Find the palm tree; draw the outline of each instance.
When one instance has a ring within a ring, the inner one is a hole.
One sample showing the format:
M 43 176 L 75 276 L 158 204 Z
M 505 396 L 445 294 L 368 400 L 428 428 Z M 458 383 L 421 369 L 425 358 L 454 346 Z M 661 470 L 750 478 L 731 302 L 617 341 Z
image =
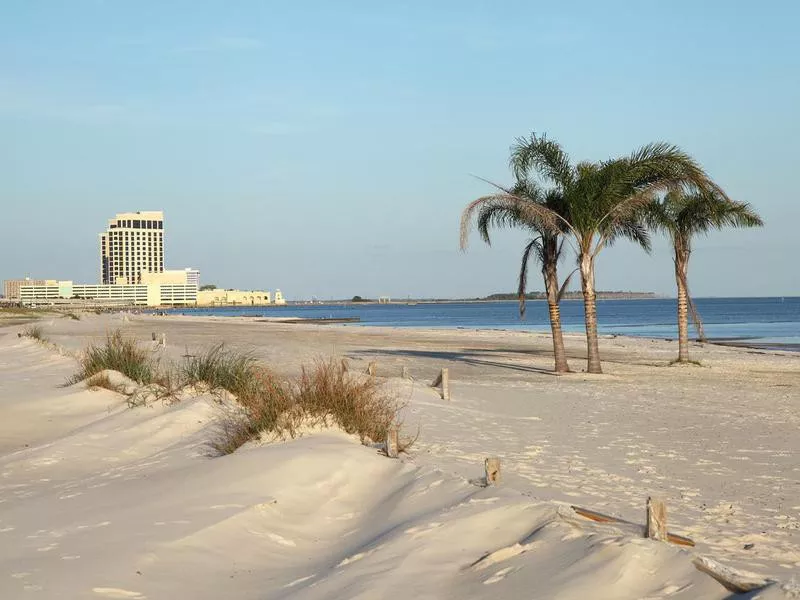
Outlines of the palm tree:
M 701 337 L 703 337 L 700 321 L 690 297 L 687 277 L 692 239 L 695 235 L 708 233 L 710 229 L 720 229 L 724 227 L 749 227 L 762 226 L 763 222 L 747 203 L 733 201 L 712 190 L 685 192 L 676 191 L 670 192 L 652 203 L 647 210 L 647 220 L 651 227 L 668 235 L 673 246 L 675 271 L 678 294 L 677 308 L 679 351 L 677 362 L 682 363 L 689 362 L 688 325 L 688 312 L 691 311 Z
M 642 211 L 658 193 L 679 190 L 689 186 L 701 190 L 712 190 L 727 200 L 724 193 L 692 158 L 677 147 L 664 143 L 647 144 L 628 156 L 600 162 L 581 162 L 573 165 L 559 143 L 533 133 L 529 138 L 519 138 L 513 148 L 511 161 L 518 179 L 538 179 L 561 194 L 569 213 L 567 219 L 541 204 L 537 209 L 541 223 L 556 231 L 563 225 L 572 237 L 581 275 L 587 343 L 587 372 L 602 373 L 598 346 L 595 283 L 595 261 L 601 250 L 620 238 L 626 238 L 649 250 L 650 246 L 649 235 L 642 221 Z
M 562 232 L 550 224 L 544 225 L 535 205 L 541 205 L 559 214 L 563 214 L 564 208 L 563 198 L 555 189 L 545 190 L 533 182 L 519 179 L 512 189 L 500 189 L 500 193 L 482 197 L 470 203 L 461 214 L 461 249 L 466 250 L 473 215 L 477 212 L 477 228 L 486 245 L 491 245 L 489 227 L 521 227 L 532 231 L 536 236 L 527 243 L 523 252 L 518 283 L 518 290 L 520 315 L 524 318 L 528 267 L 532 255 L 540 263 L 546 291 L 552 335 L 556 373 L 568 373 L 569 369 L 564 346 L 561 324 L 559 303 L 568 284 L 571 274 L 560 288 L 557 269 L 563 246 Z

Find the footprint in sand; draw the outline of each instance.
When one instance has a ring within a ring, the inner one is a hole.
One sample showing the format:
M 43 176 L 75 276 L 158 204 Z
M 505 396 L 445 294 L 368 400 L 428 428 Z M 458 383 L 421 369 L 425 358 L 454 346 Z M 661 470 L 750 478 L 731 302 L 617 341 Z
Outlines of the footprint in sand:
M 507 567 L 498 571 L 493 575 L 484 581 L 484 585 L 488 585 L 496 583 L 502 580 L 510 573 L 517 569 L 511 567 Z
M 284 546 L 295 547 L 296 543 L 292 540 L 284 538 L 278 534 L 272 533 L 268 533 L 267 536 L 273 541 L 279 544 Z
M 431 523 L 410 528 L 405 530 L 404 533 L 412 535 L 415 539 L 432 531 L 442 526 L 442 523 L 436 522 Z
M 145 600 L 146 596 L 138 592 L 117 588 L 96 587 L 91 590 L 96 594 L 107 598 L 118 599 Z
M 283 586 L 284 589 L 293 587 L 299 584 L 314 578 L 317 574 L 311 574 L 311 575 L 297 579 Z

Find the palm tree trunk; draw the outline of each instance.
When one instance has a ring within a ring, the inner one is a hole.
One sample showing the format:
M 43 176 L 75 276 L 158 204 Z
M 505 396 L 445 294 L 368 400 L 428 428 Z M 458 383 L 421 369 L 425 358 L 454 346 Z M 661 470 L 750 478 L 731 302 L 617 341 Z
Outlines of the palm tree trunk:
M 569 366 L 567 361 L 563 339 L 560 317 L 560 311 L 558 295 L 559 291 L 559 287 L 557 273 L 557 265 L 555 263 L 546 265 L 543 269 L 543 273 L 547 298 L 552 335 L 556 373 L 566 373 L 570 372 Z
M 688 262 L 688 252 L 676 247 L 675 252 L 675 270 L 678 293 L 677 308 L 679 352 L 677 362 L 689 362 L 688 317 L 689 302 L 686 281 Z
M 587 341 L 587 373 L 602 373 L 599 351 L 597 327 L 596 297 L 594 286 L 594 269 L 593 258 L 589 252 L 583 252 L 580 257 L 580 266 L 584 303 L 585 325 Z

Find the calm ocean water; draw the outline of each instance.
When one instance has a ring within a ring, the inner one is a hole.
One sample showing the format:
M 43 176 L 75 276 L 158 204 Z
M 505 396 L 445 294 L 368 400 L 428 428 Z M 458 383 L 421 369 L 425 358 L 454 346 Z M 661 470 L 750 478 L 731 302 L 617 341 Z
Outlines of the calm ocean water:
M 241 307 L 176 309 L 172 312 L 190 314 L 210 314 L 222 316 L 253 316 L 319 318 L 360 318 L 360 325 L 404 327 L 496 329 L 549 331 L 547 304 L 542 301 L 530 301 L 527 306 L 526 319 L 520 320 L 516 302 L 471 303 L 338 305 L 334 304 L 294 305 L 279 307 Z M 778 347 L 788 345 L 800 350 L 800 297 L 772 298 L 698 298 L 696 303 L 709 338 Z M 641 300 L 598 300 L 599 326 L 601 333 L 661 338 L 675 338 L 677 334 L 676 317 L 676 301 L 672 299 L 645 299 Z M 570 300 L 562 302 L 562 318 L 565 331 L 581 331 L 583 327 L 583 302 Z

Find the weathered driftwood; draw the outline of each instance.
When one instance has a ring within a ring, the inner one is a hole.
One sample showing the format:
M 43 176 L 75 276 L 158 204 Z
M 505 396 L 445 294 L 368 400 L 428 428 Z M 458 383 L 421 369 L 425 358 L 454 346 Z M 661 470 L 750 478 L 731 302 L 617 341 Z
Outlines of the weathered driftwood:
M 667 531 L 667 516 L 666 505 L 663 500 L 658 498 L 648 497 L 646 505 L 647 522 L 646 529 L 646 537 L 661 541 L 666 541 L 668 536 Z
M 597 522 L 610 523 L 618 523 L 628 525 L 633 525 L 637 527 L 641 527 L 640 525 L 606 514 L 573 505 L 571 508 L 576 514 Z M 679 545 L 692 547 L 695 546 L 695 542 L 687 537 L 667 532 L 666 540 L 671 543 Z
M 739 572 L 731 568 L 705 557 L 698 556 L 693 559 L 694 566 L 699 570 L 711 576 L 730 591 L 738 594 L 742 594 L 762 588 L 775 582 L 753 574 Z
M 431 385 L 435 388 L 438 387 L 440 390 L 440 394 L 441 398 L 446 400 L 450 400 L 449 373 L 449 368 L 442 368 L 440 373 Z
M 501 479 L 501 469 L 500 458 L 495 457 L 485 458 L 485 475 L 486 485 L 496 485 L 500 483 Z
M 386 447 L 386 453 L 389 458 L 397 458 L 399 453 L 399 432 L 397 427 L 391 426 L 387 432 Z

